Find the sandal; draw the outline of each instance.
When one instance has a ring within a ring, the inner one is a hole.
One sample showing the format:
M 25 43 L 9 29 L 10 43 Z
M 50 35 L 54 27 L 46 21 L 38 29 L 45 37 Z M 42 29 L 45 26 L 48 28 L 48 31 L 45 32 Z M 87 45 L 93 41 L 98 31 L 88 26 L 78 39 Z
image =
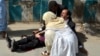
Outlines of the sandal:
M 49 56 L 51 54 L 49 52 L 45 51 L 41 53 L 43 56 Z

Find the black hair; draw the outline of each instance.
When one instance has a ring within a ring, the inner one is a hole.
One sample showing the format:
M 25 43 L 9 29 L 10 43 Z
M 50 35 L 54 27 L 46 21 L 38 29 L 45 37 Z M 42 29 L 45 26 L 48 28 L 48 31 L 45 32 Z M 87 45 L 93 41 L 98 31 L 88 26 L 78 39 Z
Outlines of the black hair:
M 70 16 L 71 16 L 71 12 L 67 9 L 69 8 L 63 6 L 62 10 L 68 10 L 68 13 L 66 13 Z
M 69 16 L 69 22 L 71 20 L 72 21 L 71 15 L 73 14 L 70 12 L 70 9 L 69 11 L 67 7 L 63 7 L 62 10 L 68 10 L 67 16 L 68 14 Z
M 49 4 L 49 11 L 52 11 L 52 7 L 57 6 L 58 6 L 57 2 L 55 1 L 50 1 Z

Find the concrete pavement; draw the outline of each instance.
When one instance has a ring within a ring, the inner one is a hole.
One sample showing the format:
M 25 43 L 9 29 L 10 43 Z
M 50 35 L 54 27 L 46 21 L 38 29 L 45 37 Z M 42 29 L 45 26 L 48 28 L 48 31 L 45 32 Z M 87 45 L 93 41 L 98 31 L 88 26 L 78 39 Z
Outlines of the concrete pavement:
M 19 40 L 21 35 L 24 34 L 30 35 L 33 29 L 36 29 L 40 27 L 41 26 L 40 23 L 27 23 L 29 24 L 25 23 L 16 23 L 12 24 L 9 24 L 8 27 L 8 33 L 12 38 L 13 39 Z M 80 33 L 81 28 L 79 27 L 77 27 L 77 32 L 79 29 L 79 33 L 77 34 L 79 34 L 81 38 L 80 37 L 81 40 L 84 44 L 86 50 L 88 51 L 89 55 L 87 56 L 100 56 L 100 37 L 99 36 L 97 37 L 98 36 L 93 36 L 86 34 L 84 34 Z M 0 56 L 41 56 L 41 52 L 45 50 L 45 47 L 35 49 L 25 52 L 11 52 L 9 48 L 8 49 L 7 44 L 5 40 L 6 39 L 2 39 L 0 36 Z M 85 55 L 80 53 L 79 56 L 85 56 Z

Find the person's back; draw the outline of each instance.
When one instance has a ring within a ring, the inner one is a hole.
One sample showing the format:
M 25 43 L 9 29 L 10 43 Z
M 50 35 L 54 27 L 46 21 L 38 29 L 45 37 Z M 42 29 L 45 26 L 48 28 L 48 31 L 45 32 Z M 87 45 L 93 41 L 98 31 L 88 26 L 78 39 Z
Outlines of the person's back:
M 65 23 L 63 18 L 61 17 L 57 17 L 53 12 L 49 11 L 45 13 L 44 12 L 43 19 L 45 21 L 46 29 L 50 28 L 51 29 L 59 29 L 64 28 L 66 24 Z
M 66 24 L 64 23 L 64 19 L 59 17 L 57 19 L 57 17 L 53 12 L 49 11 L 47 13 L 46 11 L 43 15 L 43 19 L 45 22 L 46 27 L 45 31 L 46 29 L 45 34 L 45 42 L 47 49 L 48 52 L 50 53 L 50 52 L 54 38 L 55 34 L 55 31 L 53 30 L 60 29 L 64 28 Z

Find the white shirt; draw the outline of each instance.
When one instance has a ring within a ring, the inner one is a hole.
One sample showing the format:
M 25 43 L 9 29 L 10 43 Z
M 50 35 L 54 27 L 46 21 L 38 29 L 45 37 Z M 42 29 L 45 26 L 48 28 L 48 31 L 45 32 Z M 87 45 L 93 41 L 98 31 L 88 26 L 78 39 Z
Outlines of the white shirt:
M 68 19 L 64 21 L 66 22 L 67 24 L 69 20 L 70 19 Z

